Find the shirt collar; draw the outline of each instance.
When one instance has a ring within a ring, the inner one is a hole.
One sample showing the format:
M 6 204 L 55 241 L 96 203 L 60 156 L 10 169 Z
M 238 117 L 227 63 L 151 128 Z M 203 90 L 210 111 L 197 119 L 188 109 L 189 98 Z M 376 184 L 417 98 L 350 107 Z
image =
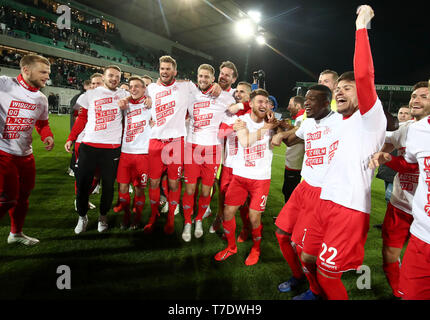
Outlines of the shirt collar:
M 32 92 L 36 92 L 39 91 L 39 88 L 33 87 L 28 84 L 24 79 L 22 75 L 23 74 L 19 74 L 17 78 L 18 83 L 27 90 Z

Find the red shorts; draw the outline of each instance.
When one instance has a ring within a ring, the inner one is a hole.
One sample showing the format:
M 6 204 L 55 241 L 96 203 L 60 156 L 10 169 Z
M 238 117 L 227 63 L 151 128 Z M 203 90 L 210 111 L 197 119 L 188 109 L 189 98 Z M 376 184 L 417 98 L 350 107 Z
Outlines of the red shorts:
M 307 219 L 307 228 L 306 233 L 303 238 L 303 252 L 310 254 L 318 251 L 317 266 L 323 271 L 335 273 L 358 269 L 362 264 L 364 257 L 364 247 L 367 237 L 369 226 L 369 214 L 348 208 L 327 200 L 321 200 L 318 207 L 313 211 L 311 216 Z
M 430 245 L 411 234 L 403 259 L 401 268 L 400 268 L 399 291 L 402 295 L 403 299 L 408 300 L 430 300 Z
M 34 157 L 33 154 L 26 156 L 15 156 L 0 150 L 0 202 L 8 202 L 20 200 L 27 200 L 31 192 L 35 185 L 35 176 L 36 174 Z
M 224 194 L 226 194 L 229 186 L 232 180 L 233 176 L 233 169 L 229 167 L 223 166 L 222 169 L 220 181 L 220 192 Z
M 184 155 L 184 141 L 183 137 L 164 140 L 154 139 L 150 139 L 149 144 L 149 178 L 154 179 L 160 179 L 164 171 L 167 171 L 168 179 L 173 180 L 177 180 L 181 178 L 182 174 Z
M 199 177 L 202 177 L 202 185 L 212 186 L 216 177 L 221 158 L 221 146 L 204 146 L 188 143 L 187 143 L 185 147 L 184 172 L 185 182 L 189 184 L 196 184 Z
M 409 236 L 409 230 L 411 225 L 413 221 L 413 216 L 395 207 L 390 203 L 388 203 L 386 212 L 384 220 L 382 227 L 382 232 L 383 244 L 386 246 L 396 248 L 403 248 L 404 245 Z
M 232 180 L 228 188 L 225 198 L 225 206 L 240 206 L 244 204 L 247 199 L 249 193 L 250 197 L 250 201 L 249 208 L 253 210 L 263 212 L 266 205 L 270 187 L 270 179 L 264 180 L 257 180 L 244 178 L 239 176 L 233 175 Z
M 307 219 L 308 217 L 312 216 L 312 211 L 316 209 L 320 200 L 321 188 L 312 186 L 303 180 L 294 190 L 289 199 L 280 212 L 276 220 L 276 226 L 285 232 L 293 235 L 292 241 L 303 248 L 302 240 L 306 231 Z M 316 255 L 317 253 L 308 252 L 308 254 Z
M 148 178 L 148 168 L 149 164 L 148 159 L 148 154 L 137 154 L 121 153 L 120 159 L 118 167 L 117 180 L 118 183 L 126 184 L 133 183 L 134 187 L 144 188 L 146 187 Z

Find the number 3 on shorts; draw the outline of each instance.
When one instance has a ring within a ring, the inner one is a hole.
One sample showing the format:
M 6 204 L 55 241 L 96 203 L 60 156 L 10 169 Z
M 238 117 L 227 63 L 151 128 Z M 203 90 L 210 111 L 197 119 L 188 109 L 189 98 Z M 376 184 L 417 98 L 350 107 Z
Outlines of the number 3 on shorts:
M 326 263 L 331 265 L 335 265 L 335 262 L 331 261 L 336 257 L 337 253 L 338 253 L 336 248 L 332 247 L 329 247 L 329 249 L 325 243 L 322 243 L 322 252 L 321 252 L 319 257 L 321 261 L 326 262 Z M 331 253 L 332 253 L 331 256 L 326 259 L 322 257 L 324 256 L 326 252 Z

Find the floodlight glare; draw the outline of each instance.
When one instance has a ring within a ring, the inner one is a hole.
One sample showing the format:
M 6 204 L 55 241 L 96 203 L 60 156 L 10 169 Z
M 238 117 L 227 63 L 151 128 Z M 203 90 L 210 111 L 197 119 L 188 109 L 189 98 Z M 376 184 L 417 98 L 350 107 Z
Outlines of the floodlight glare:
M 258 11 L 250 10 L 252 11 L 248 11 L 248 15 L 254 22 L 259 23 L 261 20 L 261 13 Z
M 255 26 L 249 19 L 245 19 L 237 22 L 235 26 L 235 30 L 238 36 L 245 39 L 249 38 L 255 34 Z
M 256 42 L 260 45 L 264 45 L 266 42 L 266 40 L 264 36 L 262 35 L 258 35 L 256 38 Z

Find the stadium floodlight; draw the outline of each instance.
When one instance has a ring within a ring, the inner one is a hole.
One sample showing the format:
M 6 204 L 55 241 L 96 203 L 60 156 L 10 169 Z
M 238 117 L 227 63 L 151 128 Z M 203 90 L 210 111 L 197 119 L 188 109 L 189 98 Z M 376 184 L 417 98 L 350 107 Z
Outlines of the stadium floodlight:
M 255 23 L 259 23 L 261 20 L 261 13 L 259 11 L 251 10 L 249 12 L 248 10 L 248 15 Z
M 260 34 L 260 36 L 259 34 L 256 38 L 256 42 L 260 45 L 264 45 L 266 42 L 266 40 L 264 36 Z
M 237 22 L 236 21 L 235 30 L 237 34 L 237 35 L 244 39 L 247 39 L 251 37 L 255 34 L 256 30 L 256 25 L 251 21 L 248 19 L 244 19 Z

